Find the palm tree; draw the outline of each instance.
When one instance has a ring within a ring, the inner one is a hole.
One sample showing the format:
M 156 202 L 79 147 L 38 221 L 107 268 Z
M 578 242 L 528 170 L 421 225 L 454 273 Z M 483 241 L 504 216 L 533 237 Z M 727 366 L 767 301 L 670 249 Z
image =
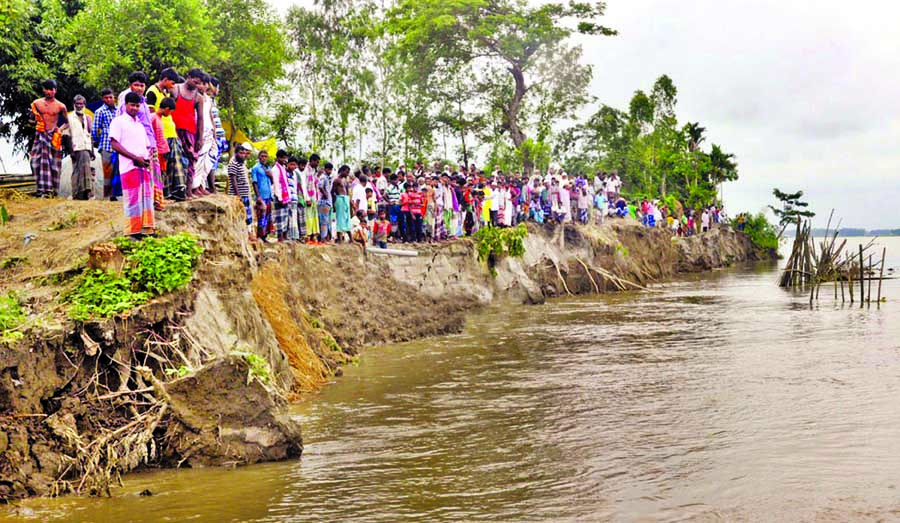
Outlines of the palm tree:
M 723 152 L 720 146 L 713 144 L 712 149 L 709 155 L 711 166 L 711 170 L 709 174 L 710 180 L 713 184 L 718 186 L 718 193 L 722 201 L 722 195 L 721 184 L 726 181 L 735 181 L 738 177 L 737 164 L 734 160 L 736 155 Z
M 686 141 L 689 152 L 693 153 L 699 150 L 701 144 L 705 139 L 704 135 L 706 128 L 700 126 L 699 122 L 692 122 L 694 123 L 689 123 L 684 126 L 683 131 L 685 134 Z

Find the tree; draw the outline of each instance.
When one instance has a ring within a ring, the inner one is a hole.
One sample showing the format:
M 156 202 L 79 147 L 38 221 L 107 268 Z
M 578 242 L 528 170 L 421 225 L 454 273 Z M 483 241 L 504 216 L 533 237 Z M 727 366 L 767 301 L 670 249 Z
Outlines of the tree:
M 418 62 L 428 70 L 446 63 L 472 63 L 482 59 L 488 67 L 503 67 L 509 89 L 495 91 L 503 96 L 495 101 L 502 111 L 501 127 L 519 150 L 528 138 L 521 116 L 527 96 L 534 86 L 551 80 L 556 67 L 575 67 L 578 62 L 571 59 L 580 57 L 580 48 L 565 48 L 565 40 L 573 34 L 612 35 L 616 32 L 596 22 L 605 12 L 605 3 L 570 2 L 567 6 L 557 2 L 531 7 L 523 1 L 511 0 L 401 0 L 388 14 L 386 26 L 389 33 L 397 37 L 389 51 L 406 63 Z M 579 97 L 568 94 L 557 98 L 570 110 Z M 533 165 L 531 158 L 524 156 L 525 171 L 530 173 Z M 569 20 L 577 21 L 576 27 L 569 27 L 563 24 Z M 544 64 L 543 68 L 536 67 L 539 62 Z M 574 76 L 583 77 L 583 72 Z
M 59 31 L 82 8 L 79 0 L 7 0 L 0 3 L 0 116 L 0 137 L 9 138 L 21 149 L 26 150 L 34 135 L 34 127 L 29 107 L 31 102 L 42 94 L 39 83 L 46 78 L 57 79 L 59 86 L 56 97 L 65 103 L 70 103 L 75 94 L 92 95 L 95 91 L 85 85 L 78 76 L 67 74 L 63 67 L 66 49 L 59 44 L 56 37 Z
M 265 0 L 217 0 L 208 3 L 213 34 L 224 36 L 216 40 L 219 46 L 218 52 L 206 63 L 207 69 L 221 81 L 217 105 L 224 110 L 224 117 L 235 127 L 239 127 L 252 133 L 258 130 L 259 124 L 257 115 L 260 102 L 269 86 L 284 75 L 284 66 L 288 56 L 282 25 L 275 17 Z
M 116 90 L 125 88 L 127 75 L 134 71 L 143 71 L 153 78 L 165 67 L 175 67 L 183 72 L 186 68 L 207 66 L 216 56 L 219 48 L 213 43 L 214 27 L 203 0 L 87 0 L 84 7 L 60 32 L 58 39 L 62 46 L 69 48 L 64 59 L 66 71 L 79 76 L 85 83 L 96 88 L 110 87 Z
M 779 220 L 780 231 L 778 235 L 779 240 L 788 224 L 794 223 L 803 218 L 812 218 L 816 214 L 808 209 L 809 203 L 801 200 L 804 193 L 802 190 L 792 193 L 786 193 L 774 187 L 773 194 L 780 203 L 780 207 L 770 206 L 769 207 Z

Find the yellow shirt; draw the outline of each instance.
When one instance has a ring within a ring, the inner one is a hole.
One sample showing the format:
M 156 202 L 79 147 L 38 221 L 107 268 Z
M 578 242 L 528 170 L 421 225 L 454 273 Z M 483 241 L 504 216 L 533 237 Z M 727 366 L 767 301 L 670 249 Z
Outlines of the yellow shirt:
M 487 199 L 491 196 L 493 191 L 488 187 L 486 185 L 483 190 L 485 197 L 482 208 L 482 219 L 487 222 L 491 221 L 490 220 L 490 211 L 492 207 L 492 200 Z
M 177 137 L 176 127 L 171 116 L 161 117 L 164 138 L 167 139 Z M 154 111 L 158 111 L 160 105 L 163 99 L 167 96 L 159 90 L 158 86 L 155 84 L 148 89 L 146 94 L 149 95 L 152 91 L 156 97 L 152 105 L 148 104 Z

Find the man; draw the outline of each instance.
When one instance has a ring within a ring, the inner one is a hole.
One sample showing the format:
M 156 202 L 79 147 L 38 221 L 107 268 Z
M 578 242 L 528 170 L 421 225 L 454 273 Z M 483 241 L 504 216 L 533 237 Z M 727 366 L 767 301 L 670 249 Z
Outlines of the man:
M 31 104 L 31 111 L 35 124 L 36 132 L 34 141 L 30 153 L 30 163 L 36 184 L 38 197 L 52 197 L 58 192 L 62 155 L 59 122 L 65 123 L 67 119 L 67 111 L 65 105 L 55 98 L 57 87 L 56 81 L 48 79 L 42 82 L 42 86 L 44 97 L 36 100 Z
M 318 204 L 319 200 L 318 177 L 314 169 L 310 168 L 307 157 L 302 156 L 297 159 L 298 210 L 298 221 L 303 220 L 302 235 L 307 237 L 300 240 L 312 244 L 317 244 L 320 232 Z
M 268 158 L 268 154 L 265 150 L 261 150 L 258 154 L 258 163 L 253 168 L 251 172 L 253 186 L 256 197 L 255 209 L 257 220 L 257 236 L 260 240 L 265 241 L 267 235 L 271 228 L 272 201 L 272 192 L 271 187 L 272 175 L 267 164 Z
M 168 97 L 179 77 L 176 71 L 171 68 L 167 68 L 161 71 L 159 81 L 155 84 L 149 87 L 146 91 L 146 102 L 151 113 L 159 109 L 160 104 L 164 98 Z
M 351 197 L 351 215 L 355 216 L 357 211 L 360 210 L 367 211 L 367 198 L 365 190 L 368 182 L 367 176 L 361 174 L 358 179 L 358 183 L 353 186 Z
M 163 201 L 162 175 L 157 153 L 157 137 L 152 125 L 149 108 L 146 103 L 144 95 L 145 88 L 148 82 L 147 76 L 143 72 L 137 71 L 130 74 L 128 78 L 129 88 L 120 94 L 118 100 L 119 106 L 117 110 L 117 116 L 125 113 L 124 99 L 125 95 L 130 92 L 137 94 L 142 98 L 137 117 L 144 127 L 150 146 L 150 164 L 149 169 L 154 180 L 155 191 L 154 192 L 155 196 L 156 208 L 161 209 Z
M 202 94 L 200 90 L 203 83 L 204 75 L 203 71 L 197 67 L 189 71 L 186 81 L 175 85 L 172 89 L 172 95 L 176 102 L 176 108 L 172 115 L 182 155 L 184 160 L 185 182 L 185 199 L 192 199 L 194 195 L 192 188 L 194 180 L 195 166 L 198 157 L 198 153 L 202 147 L 203 126 L 202 111 Z
M 299 158 L 292 156 L 287 160 L 286 171 L 288 184 L 287 186 L 290 200 L 288 204 L 287 229 L 287 239 L 291 241 L 298 241 L 305 240 L 307 233 L 305 215 L 304 209 L 299 208 L 300 193 L 302 189 L 300 182 L 302 172 L 299 168 Z
M 337 177 L 333 182 L 331 191 L 336 217 L 336 222 L 335 241 L 340 243 L 343 235 L 346 234 L 349 240 L 349 234 L 351 230 L 350 221 L 350 205 L 347 188 L 349 172 L 349 165 L 346 170 L 342 166 Z
M 105 88 L 101 91 L 101 98 L 104 105 L 95 112 L 92 133 L 93 142 L 99 151 L 101 156 L 104 182 L 103 197 L 113 199 L 112 183 L 114 175 L 114 164 L 112 154 L 113 152 L 109 138 L 109 127 L 116 114 L 115 97 L 111 89 Z
M 180 78 L 176 71 L 171 68 L 166 68 L 161 72 L 159 81 L 146 90 L 146 102 L 151 115 L 160 111 L 161 106 L 166 99 L 171 100 L 172 106 L 165 115 L 160 115 L 160 121 L 162 125 L 163 137 L 166 142 L 165 153 L 159 150 L 162 189 L 164 197 L 179 201 L 184 201 L 184 179 L 183 171 L 180 165 L 181 159 L 181 151 L 176 147 L 177 135 L 176 127 L 171 115 L 174 110 L 174 100 L 169 95 L 175 84 Z
M 271 171 L 272 175 L 273 215 L 273 219 L 278 242 L 284 242 L 287 240 L 288 218 L 290 195 L 288 187 L 287 166 L 289 157 L 286 151 L 282 150 L 278 150 L 276 154 L 276 162 Z
M 245 208 L 246 214 L 246 224 L 250 227 L 253 221 L 253 217 L 252 208 L 250 202 L 250 188 L 247 170 L 245 163 L 251 152 L 252 148 L 251 144 L 245 142 L 236 148 L 227 168 L 228 177 L 229 181 L 227 189 L 229 195 L 236 196 L 240 199 Z M 254 235 L 248 231 L 251 241 Z
M 73 200 L 88 200 L 92 197 L 93 175 L 92 162 L 95 156 L 92 144 L 91 131 L 93 124 L 92 117 L 84 112 L 86 101 L 81 94 L 74 96 L 74 112 L 70 114 L 68 118 L 69 124 L 68 131 L 72 144 L 72 178 L 71 183 Z
M 118 154 L 122 183 L 125 215 L 127 222 L 125 233 L 136 239 L 155 233 L 153 192 L 154 188 L 153 178 L 149 170 L 150 165 L 151 145 L 139 116 L 144 97 L 134 92 L 128 92 L 124 99 L 124 113 L 117 116 L 110 125 L 110 139 L 113 150 Z

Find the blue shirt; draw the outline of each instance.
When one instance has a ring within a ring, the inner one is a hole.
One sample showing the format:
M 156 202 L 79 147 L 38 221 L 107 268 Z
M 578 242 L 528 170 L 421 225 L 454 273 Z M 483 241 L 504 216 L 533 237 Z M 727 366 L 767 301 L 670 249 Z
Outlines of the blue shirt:
M 252 169 L 251 174 L 253 182 L 257 184 L 259 197 L 265 200 L 271 200 L 272 196 L 271 180 L 269 178 L 266 173 L 267 167 L 259 162 Z
M 116 115 L 114 109 L 104 104 L 95 114 L 92 132 L 92 137 L 93 141 L 97 146 L 98 150 L 103 151 L 112 152 L 111 141 L 109 135 L 109 128 L 112 121 Z M 154 138 L 154 144 L 156 143 Z

